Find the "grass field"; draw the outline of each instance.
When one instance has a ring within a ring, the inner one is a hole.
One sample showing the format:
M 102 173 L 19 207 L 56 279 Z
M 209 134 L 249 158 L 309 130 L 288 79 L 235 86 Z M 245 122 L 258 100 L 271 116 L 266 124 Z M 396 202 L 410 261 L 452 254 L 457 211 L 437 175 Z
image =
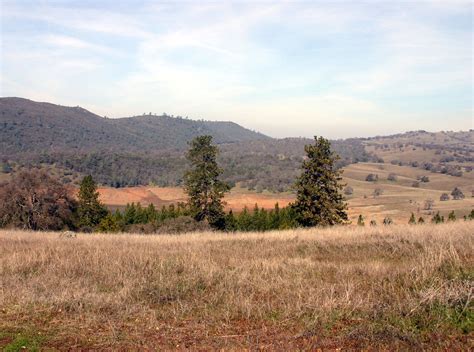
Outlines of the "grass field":
M 103 235 L 79 235 L 75 238 L 62 238 L 58 233 L 0 232 L 0 345 L 6 351 L 25 350 L 168 350 L 172 349 L 225 350 L 259 349 L 274 350 L 357 349 L 420 350 L 424 349 L 457 350 L 473 350 L 474 222 L 459 222 L 441 225 L 350 227 L 229 235 L 206 233 L 175 236 Z

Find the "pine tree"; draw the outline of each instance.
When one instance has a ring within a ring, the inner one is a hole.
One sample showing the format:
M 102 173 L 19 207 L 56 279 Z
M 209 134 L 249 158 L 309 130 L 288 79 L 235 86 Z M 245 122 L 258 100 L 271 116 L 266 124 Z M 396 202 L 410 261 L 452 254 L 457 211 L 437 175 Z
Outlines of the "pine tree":
M 330 142 L 326 139 L 322 137 L 315 137 L 315 145 L 305 145 L 305 151 L 307 155 L 307 160 L 303 161 L 302 167 L 303 171 L 296 183 L 297 199 L 292 205 L 297 217 L 297 222 L 302 226 L 308 227 L 320 225 L 323 226 L 345 223 L 348 219 L 346 211 L 347 207 L 345 203 L 341 192 L 343 185 L 340 183 L 341 179 L 341 172 L 335 169 L 335 162 L 340 158 L 331 151 Z
M 107 208 L 100 202 L 96 184 L 91 175 L 87 175 L 89 176 L 85 176 L 81 182 L 80 187 L 78 198 L 78 205 L 79 227 L 94 227 L 98 225 L 105 216 L 107 216 L 108 212 Z
M 218 166 L 216 159 L 218 152 L 217 146 L 212 145 L 212 136 L 199 136 L 190 143 L 190 149 L 187 154 L 187 158 L 191 164 L 192 169 L 187 172 L 184 177 L 185 185 L 185 190 L 188 196 L 188 200 L 193 216 L 197 221 L 201 221 L 205 220 L 212 226 L 219 229 L 224 229 L 225 225 L 225 216 L 222 199 L 225 193 L 229 191 L 230 187 L 218 178 L 223 172 Z
M 225 230 L 229 232 L 232 232 L 237 231 L 237 221 L 234 215 L 232 210 L 230 210 L 225 219 Z
M 454 221 L 452 222 L 456 221 L 456 216 L 454 211 L 451 211 L 448 215 L 448 221 Z
M 409 218 L 408 224 L 412 225 L 416 224 L 416 219 L 414 213 L 411 213 L 410 220 Z

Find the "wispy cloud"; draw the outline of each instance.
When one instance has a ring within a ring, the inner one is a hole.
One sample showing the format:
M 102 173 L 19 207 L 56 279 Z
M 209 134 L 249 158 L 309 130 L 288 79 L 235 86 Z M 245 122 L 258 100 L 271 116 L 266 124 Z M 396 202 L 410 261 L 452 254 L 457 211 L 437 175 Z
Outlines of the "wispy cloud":
M 332 137 L 351 136 L 359 126 L 367 134 L 390 132 L 394 127 L 389 120 L 397 120 L 397 130 L 409 128 L 430 122 L 425 128 L 442 129 L 447 114 L 453 118 L 453 128 L 472 128 L 472 36 L 472 6 L 467 2 L 433 2 L 429 1 L 386 3 L 373 1 L 352 3 L 342 2 L 243 2 L 195 3 L 117 2 L 100 1 L 93 4 L 40 2 L 4 2 L 2 12 L 3 66 L 3 94 L 36 97 L 47 93 L 53 102 L 79 104 L 105 115 L 122 116 L 148 111 L 164 112 L 213 119 L 231 119 L 270 134 L 281 136 L 292 134 L 300 135 L 327 134 Z

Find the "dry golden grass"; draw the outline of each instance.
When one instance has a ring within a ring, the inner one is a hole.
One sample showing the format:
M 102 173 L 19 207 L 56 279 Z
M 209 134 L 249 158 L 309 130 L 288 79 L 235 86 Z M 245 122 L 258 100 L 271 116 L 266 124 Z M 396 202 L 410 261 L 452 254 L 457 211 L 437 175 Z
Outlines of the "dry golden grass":
M 11 350 L 22 347 L 53 349 L 148 350 L 193 349 L 204 350 L 227 349 L 310 350 L 318 348 L 419 349 L 423 348 L 459 350 L 472 348 L 474 256 L 474 222 L 459 222 L 444 225 L 398 226 L 367 228 L 348 227 L 230 235 L 209 233 L 174 236 L 104 235 L 79 235 L 75 238 L 60 238 L 59 233 L 0 232 L 0 344 Z

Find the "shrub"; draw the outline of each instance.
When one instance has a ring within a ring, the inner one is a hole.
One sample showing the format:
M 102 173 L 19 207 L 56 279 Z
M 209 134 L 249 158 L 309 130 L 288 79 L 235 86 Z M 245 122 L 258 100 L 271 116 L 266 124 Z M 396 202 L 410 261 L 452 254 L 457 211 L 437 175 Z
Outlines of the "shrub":
M 429 177 L 427 176 L 419 176 L 418 179 L 420 182 L 427 183 L 429 182 Z
M 434 204 L 434 200 L 430 199 L 426 199 L 428 200 L 425 200 L 424 206 L 424 210 L 431 210 L 433 208 Z
M 375 190 L 374 188 L 373 195 L 374 198 L 383 194 L 383 189 L 379 188 L 376 188 Z
M 383 221 L 384 226 L 385 225 L 389 225 L 393 224 L 393 220 L 389 217 L 385 217 Z
M 422 217 L 421 216 L 418 220 L 418 224 L 424 224 L 425 222 L 424 218 Z
M 365 226 L 365 224 L 363 216 L 360 214 L 358 218 L 357 225 L 361 226 Z
M 452 196 L 454 200 L 459 200 L 464 199 L 465 196 L 464 195 L 462 191 L 457 187 L 455 187 L 451 193 L 451 197 Z
M 410 220 L 409 218 L 408 224 L 412 225 L 416 224 L 416 219 L 414 213 L 411 213 Z
M 180 217 L 166 219 L 156 232 L 162 234 L 177 234 L 189 232 L 196 232 L 211 231 L 211 228 L 207 222 L 203 221 L 199 222 L 189 216 L 178 216 Z
M 44 172 L 36 171 L 24 172 L 14 175 L 10 182 L 0 184 L 0 227 L 7 226 L 33 230 L 60 230 L 66 228 L 75 228 L 74 214 L 77 207 L 76 201 L 71 197 L 68 189 L 57 180 L 50 177 Z
M 353 193 L 353 188 L 350 186 L 348 186 L 343 189 L 345 190 L 343 190 L 345 195 L 352 195 Z
M 441 216 L 439 212 L 437 212 L 433 217 L 431 221 L 431 222 L 436 224 L 443 223 L 444 223 L 444 216 Z
M 370 222 L 370 226 L 376 226 L 377 224 L 375 220 L 371 220 Z
M 451 198 L 450 197 L 448 193 L 443 193 L 440 197 L 440 201 L 447 201 Z
M 448 215 L 448 221 L 456 221 L 456 216 L 454 211 L 451 211 Z
M 366 180 L 368 182 L 374 182 L 378 181 L 378 175 L 376 174 L 372 174 L 372 173 L 367 175 Z
M 397 179 L 397 175 L 393 173 L 390 173 L 387 178 L 388 181 L 396 181 Z

